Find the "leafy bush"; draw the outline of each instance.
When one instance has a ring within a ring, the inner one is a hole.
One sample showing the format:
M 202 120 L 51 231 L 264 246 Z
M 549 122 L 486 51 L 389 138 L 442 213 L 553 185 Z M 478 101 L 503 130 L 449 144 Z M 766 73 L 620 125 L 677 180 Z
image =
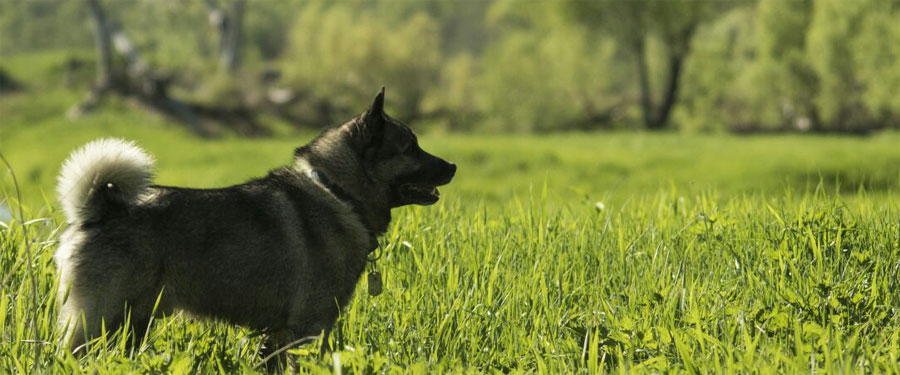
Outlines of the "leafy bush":
M 333 109 L 325 116 L 337 122 L 363 111 L 383 84 L 388 90 L 387 105 L 391 113 L 404 120 L 421 116 L 420 101 L 439 74 L 441 55 L 437 23 L 425 13 L 417 13 L 400 23 L 389 23 L 377 15 L 343 3 L 328 5 L 314 3 L 302 9 L 290 32 L 287 52 L 282 60 L 285 78 L 295 86 L 311 92 L 314 96 L 327 99 Z

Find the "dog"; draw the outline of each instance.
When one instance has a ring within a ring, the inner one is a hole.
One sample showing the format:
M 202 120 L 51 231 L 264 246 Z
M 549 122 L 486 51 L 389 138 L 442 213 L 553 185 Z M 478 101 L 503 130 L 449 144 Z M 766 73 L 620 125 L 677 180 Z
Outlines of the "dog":
M 263 356 L 302 337 L 328 335 L 342 308 L 348 303 L 363 272 L 370 253 L 378 247 L 377 238 L 388 229 L 392 209 L 410 204 L 431 205 L 439 200 L 438 187 L 451 182 L 457 166 L 422 150 L 409 126 L 384 114 L 384 87 L 364 113 L 342 125 L 325 130 L 311 142 L 295 150 L 292 163 L 246 183 L 218 189 L 198 189 L 152 185 L 153 159 L 133 143 L 111 138 L 94 141 L 73 152 L 62 167 L 57 190 L 68 225 L 55 256 L 60 278 L 58 297 L 62 305 L 59 320 L 65 343 L 74 352 L 83 351 L 84 344 L 106 332 L 125 327 L 139 343 L 152 317 L 170 314 L 177 310 L 245 326 L 267 334 Z

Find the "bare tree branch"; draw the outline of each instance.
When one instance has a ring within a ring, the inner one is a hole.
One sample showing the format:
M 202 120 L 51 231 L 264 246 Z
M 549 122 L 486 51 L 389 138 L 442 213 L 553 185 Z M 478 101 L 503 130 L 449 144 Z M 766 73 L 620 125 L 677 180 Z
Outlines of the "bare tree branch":
M 95 34 L 95 43 L 97 55 L 97 73 L 96 86 L 103 88 L 108 87 L 112 80 L 112 64 L 110 34 L 106 16 L 103 10 L 97 0 L 89 0 L 88 3 L 91 16 L 94 24 Z
M 219 53 L 221 66 L 231 73 L 235 72 L 240 67 L 240 51 L 243 15 L 245 10 L 246 0 L 232 0 L 229 14 L 220 8 L 215 0 L 206 0 L 208 11 L 208 17 L 210 25 L 216 30 L 219 42 Z
M 245 4 L 245 0 L 233 0 L 230 14 L 228 18 L 226 42 L 224 48 L 221 52 L 223 66 L 230 72 L 234 72 L 240 67 L 240 45 L 242 30 L 242 23 Z

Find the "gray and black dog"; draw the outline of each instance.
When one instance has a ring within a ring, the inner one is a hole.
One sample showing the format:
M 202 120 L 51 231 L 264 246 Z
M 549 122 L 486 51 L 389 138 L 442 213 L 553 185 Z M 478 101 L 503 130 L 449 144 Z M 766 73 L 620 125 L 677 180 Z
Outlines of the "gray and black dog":
M 377 237 L 385 232 L 391 219 L 391 209 L 409 204 L 430 205 L 440 199 L 436 187 L 451 182 L 457 166 L 422 150 L 409 127 L 383 113 L 384 88 L 366 112 L 342 125 L 327 130 L 306 145 L 296 149 L 292 163 L 246 183 L 218 189 L 197 189 L 151 185 L 153 159 L 132 143 L 110 138 L 95 141 L 74 152 L 64 164 L 57 189 L 68 223 L 55 257 L 60 277 L 58 296 L 62 304 L 59 322 L 65 332 L 64 341 L 76 352 L 89 340 L 99 336 L 103 330 L 112 331 L 128 322 L 138 340 L 144 335 L 152 314 L 169 314 L 178 309 L 196 315 L 216 318 L 269 333 L 266 348 L 271 351 L 300 338 L 329 332 L 344 305 L 350 300 L 370 253 L 378 246 Z

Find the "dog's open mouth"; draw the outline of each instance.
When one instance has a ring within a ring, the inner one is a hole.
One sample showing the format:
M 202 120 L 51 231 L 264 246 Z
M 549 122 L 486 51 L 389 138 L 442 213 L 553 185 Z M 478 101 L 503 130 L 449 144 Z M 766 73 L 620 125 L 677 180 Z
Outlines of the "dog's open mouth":
M 433 204 L 439 200 L 440 194 L 438 190 L 435 186 L 424 184 L 407 183 L 400 186 L 400 192 L 402 196 L 408 200 L 417 204 L 428 205 Z

